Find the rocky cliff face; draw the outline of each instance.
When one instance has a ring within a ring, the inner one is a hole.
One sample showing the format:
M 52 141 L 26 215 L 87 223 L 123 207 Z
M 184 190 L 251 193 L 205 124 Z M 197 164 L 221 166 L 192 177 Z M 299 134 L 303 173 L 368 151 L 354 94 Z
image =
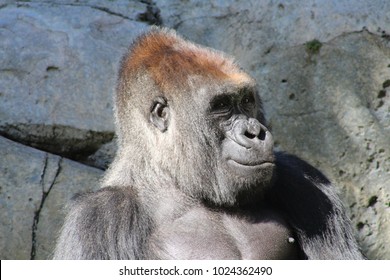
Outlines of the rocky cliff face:
M 350 214 L 360 244 L 367 257 L 377 259 L 390 259 L 390 59 L 389 0 L 324 1 L 318 0 L 255 1 L 132 1 L 122 0 L 100 1 L 96 0 L 18 1 L 0 1 L 0 259 L 49 259 L 64 215 L 63 207 L 75 192 L 98 189 L 100 176 L 111 160 L 115 152 L 112 100 L 119 60 L 134 37 L 152 24 L 159 24 L 176 29 L 189 39 L 232 54 L 257 80 L 278 149 L 296 154 L 322 170 L 337 186 Z

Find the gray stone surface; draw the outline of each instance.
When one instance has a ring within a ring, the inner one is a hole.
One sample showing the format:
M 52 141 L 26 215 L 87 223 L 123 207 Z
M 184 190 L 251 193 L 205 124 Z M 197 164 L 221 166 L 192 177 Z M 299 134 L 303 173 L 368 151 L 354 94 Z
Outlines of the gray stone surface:
M 35 238 L 36 244 L 36 259 L 42 259 L 51 258 L 55 244 L 56 239 L 62 226 L 65 213 L 64 206 L 74 194 L 81 192 L 96 190 L 100 188 L 100 180 L 102 176 L 102 172 L 101 170 L 86 166 L 79 163 L 62 158 L 59 159 L 57 167 L 59 168 L 57 177 L 56 177 L 49 195 L 45 198 L 45 202 L 41 210 Z
M 100 145 L 111 140 L 113 135 L 112 106 L 112 95 L 115 85 L 119 61 L 135 35 L 145 29 L 146 24 L 131 20 L 147 6 L 139 2 L 119 1 L 107 8 L 108 1 L 54 1 L 22 1 L 17 3 L 3 5 L 0 12 L 0 133 L 20 142 L 55 153 L 68 155 L 96 149 Z
M 99 181 L 102 171 L 97 169 L 19 144 L 4 138 L 0 136 L 0 249 L 0 259 L 27 259 L 34 258 L 45 259 L 50 257 L 56 238 L 64 218 L 63 208 L 73 195 L 79 192 L 99 189 Z
M 35 258 L 49 258 L 54 240 L 53 236 L 62 222 L 64 204 L 73 193 L 97 186 L 97 179 L 102 171 L 84 166 L 86 164 L 105 169 L 115 153 L 114 131 L 112 115 L 112 98 L 119 61 L 132 39 L 151 23 L 159 23 L 177 30 L 187 38 L 226 52 L 236 57 L 238 62 L 257 79 L 278 149 L 296 154 L 322 170 L 338 187 L 352 219 L 360 245 L 367 256 L 374 259 L 390 259 L 390 13 L 390 2 L 386 0 L 311 0 L 307 1 L 239 0 L 184 1 L 178 0 L 140 1 L 114 0 L 107 1 L 91 0 L 21 1 L 0 0 L 0 134 L 15 141 L 0 139 L 0 258 L 29 259 L 32 253 Z M 36 150 L 14 142 L 22 143 L 51 153 Z M 53 154 L 77 160 L 83 164 L 73 162 Z
M 43 182 L 41 182 L 41 176 L 45 160 L 45 154 L 37 150 L 21 146 L 3 138 L 0 138 L 0 229 L 0 259 L 29 259 L 31 255 L 32 243 L 32 230 L 35 216 L 35 212 L 39 209 L 42 197 L 43 189 Z
M 159 0 L 158 4 L 165 25 L 172 27 L 193 40 L 228 52 L 234 55 L 246 69 L 256 68 L 261 58 L 274 48 L 281 48 L 299 45 L 315 39 L 322 41 L 328 41 L 342 34 L 361 30 L 365 28 L 382 35 L 382 31 L 390 33 L 389 27 L 390 17 L 389 13 L 390 7 L 390 2 L 385 0 L 373 0 L 369 1 L 363 0 L 309 0 L 305 1 L 291 0 L 278 1 L 270 0 L 248 0 L 244 1 L 236 0 L 213 0 L 209 1 L 195 0 L 190 3 L 183 1 Z

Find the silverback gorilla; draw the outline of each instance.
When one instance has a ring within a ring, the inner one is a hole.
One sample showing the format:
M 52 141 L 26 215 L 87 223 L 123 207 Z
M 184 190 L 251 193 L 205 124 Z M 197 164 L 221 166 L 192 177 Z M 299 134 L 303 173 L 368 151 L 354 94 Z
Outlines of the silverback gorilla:
M 153 28 L 135 40 L 121 64 L 115 100 L 115 114 L 118 143 L 117 154 L 104 179 L 103 186 L 99 191 L 77 195 L 72 201 L 54 255 L 54 259 L 358 259 L 362 257 L 352 233 L 351 225 L 331 184 L 318 170 L 295 156 L 273 151 L 273 137 L 267 128 L 260 98 L 256 91 L 255 81 L 223 53 L 188 42 L 171 30 Z

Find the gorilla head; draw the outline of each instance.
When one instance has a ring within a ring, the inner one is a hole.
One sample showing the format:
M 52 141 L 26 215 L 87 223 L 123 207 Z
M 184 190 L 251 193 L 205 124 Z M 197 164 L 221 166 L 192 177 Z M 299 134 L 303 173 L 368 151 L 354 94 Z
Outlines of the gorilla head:
M 264 125 L 264 117 L 260 100 L 256 92 L 254 80 L 237 66 L 231 58 L 214 50 L 199 46 L 185 40 L 172 31 L 155 28 L 137 40 L 131 47 L 121 64 L 116 97 L 116 115 L 119 146 L 118 155 L 106 177 L 105 185 L 142 186 L 174 186 L 190 196 L 217 205 L 232 205 L 244 201 L 255 192 L 261 192 L 264 187 L 269 186 L 272 179 L 274 166 L 273 141 L 271 134 Z

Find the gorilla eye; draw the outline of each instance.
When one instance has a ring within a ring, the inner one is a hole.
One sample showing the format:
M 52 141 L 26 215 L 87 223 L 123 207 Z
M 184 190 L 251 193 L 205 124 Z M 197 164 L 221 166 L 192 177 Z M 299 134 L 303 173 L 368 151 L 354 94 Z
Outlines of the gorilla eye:
M 215 108 L 218 109 L 223 109 L 229 106 L 229 105 L 226 101 L 222 101 L 220 102 L 217 104 L 216 104 Z
M 255 113 L 256 104 L 255 99 L 253 94 L 247 94 L 241 99 L 240 106 L 241 110 L 247 115 L 249 116 L 253 116 Z
M 230 111 L 231 109 L 231 101 L 229 97 L 225 96 L 221 96 L 214 99 L 211 103 L 211 109 L 213 112 L 220 113 L 226 113 Z
M 248 96 L 244 96 L 242 100 L 242 104 L 246 105 L 249 104 L 254 104 L 255 101 L 253 95 L 246 95 Z

